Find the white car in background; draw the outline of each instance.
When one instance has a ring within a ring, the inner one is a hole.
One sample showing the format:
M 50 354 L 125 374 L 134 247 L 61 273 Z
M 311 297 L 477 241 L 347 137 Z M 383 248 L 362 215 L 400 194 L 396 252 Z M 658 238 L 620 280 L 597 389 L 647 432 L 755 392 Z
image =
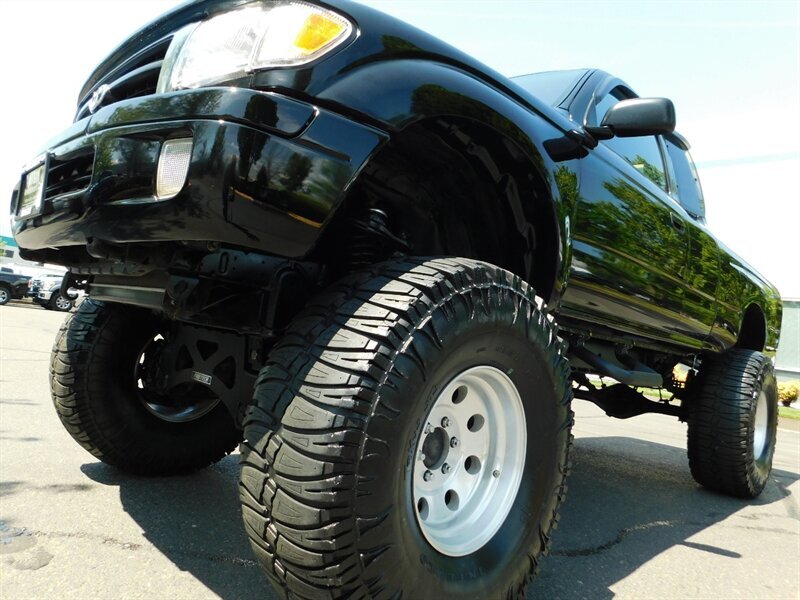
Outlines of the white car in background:
M 33 302 L 49 310 L 68 311 L 72 309 L 76 302 L 79 296 L 76 290 L 72 290 L 65 295 L 61 293 L 61 286 L 63 279 L 63 274 L 46 274 L 32 278 L 30 283 L 28 295 Z

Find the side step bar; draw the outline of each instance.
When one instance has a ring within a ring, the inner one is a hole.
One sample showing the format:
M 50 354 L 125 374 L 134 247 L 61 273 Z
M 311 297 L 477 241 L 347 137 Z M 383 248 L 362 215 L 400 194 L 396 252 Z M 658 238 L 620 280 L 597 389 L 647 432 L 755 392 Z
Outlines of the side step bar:
M 658 388 L 663 386 L 663 378 L 659 373 L 640 363 L 634 365 L 635 369 L 631 370 L 624 369 L 595 354 L 584 347 L 580 346 L 570 347 L 570 353 L 597 370 L 601 375 L 605 375 L 629 386 L 636 387 L 649 387 Z
M 649 400 L 641 393 L 623 384 L 615 384 L 601 389 L 574 389 L 574 397 L 591 401 L 605 411 L 608 416 L 625 419 L 647 413 L 658 413 L 677 417 L 683 421 L 683 406 Z

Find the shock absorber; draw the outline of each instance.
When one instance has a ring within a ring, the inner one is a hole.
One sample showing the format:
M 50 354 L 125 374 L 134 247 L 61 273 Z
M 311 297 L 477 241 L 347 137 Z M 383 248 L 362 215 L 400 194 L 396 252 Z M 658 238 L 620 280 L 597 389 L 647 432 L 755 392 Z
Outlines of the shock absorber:
M 376 208 L 369 208 L 366 220 L 354 221 L 349 246 L 349 261 L 352 269 L 366 266 L 389 258 L 394 250 L 405 245 L 404 241 L 392 234 L 388 228 L 389 217 L 383 210 Z

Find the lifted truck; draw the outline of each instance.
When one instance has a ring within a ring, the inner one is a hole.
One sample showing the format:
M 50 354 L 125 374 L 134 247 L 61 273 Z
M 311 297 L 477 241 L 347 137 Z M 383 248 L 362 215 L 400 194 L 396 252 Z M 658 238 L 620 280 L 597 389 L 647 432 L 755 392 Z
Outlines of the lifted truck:
M 455 49 L 393 18 L 346 0 L 319 2 L 209 0 L 183 5 L 134 34 L 97 67 L 80 92 L 75 122 L 26 169 L 12 199 L 13 230 L 24 258 L 68 266 L 62 288 L 81 287 L 90 296 L 63 324 L 52 355 L 51 378 L 54 405 L 68 432 L 95 457 L 130 473 L 164 476 L 204 468 L 240 446 L 243 521 L 256 556 L 281 596 L 296 598 L 492 598 L 521 596 L 549 545 L 569 468 L 573 394 L 601 405 L 613 417 L 659 412 L 687 421 L 689 465 L 698 483 L 746 499 L 758 496 L 768 480 L 777 432 L 776 384 L 770 358 L 777 345 L 781 312 L 778 291 L 714 238 L 706 226 L 701 188 L 669 99 L 640 99 L 626 83 L 599 70 L 564 71 L 507 79 Z M 670 402 L 652 402 L 636 389 L 644 386 L 666 389 Z M 598 387 L 590 374 L 614 378 L 616 385 Z M 679 364 L 690 373 L 684 384 L 672 376 Z

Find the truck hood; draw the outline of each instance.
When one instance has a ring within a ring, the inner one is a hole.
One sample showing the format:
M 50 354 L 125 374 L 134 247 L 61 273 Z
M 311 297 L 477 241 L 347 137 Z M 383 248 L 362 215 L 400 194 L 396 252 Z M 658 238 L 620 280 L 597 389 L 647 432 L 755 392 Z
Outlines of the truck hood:
M 346 0 L 304 0 L 310 3 L 329 8 L 349 18 L 354 22 L 358 33 L 350 44 L 321 60 L 297 67 L 274 68 L 258 72 L 251 77 L 250 86 L 262 90 L 291 90 L 304 97 L 317 97 L 346 74 L 372 63 L 403 59 L 421 59 L 445 64 L 465 72 L 534 110 L 565 131 L 575 126 L 566 117 L 501 74 L 456 48 L 415 27 L 363 4 Z M 78 104 L 82 105 L 99 86 L 114 79 L 116 74 L 134 57 L 186 25 L 253 2 L 256 0 L 196 0 L 181 5 L 161 16 L 132 35 L 97 66 L 80 91 Z

